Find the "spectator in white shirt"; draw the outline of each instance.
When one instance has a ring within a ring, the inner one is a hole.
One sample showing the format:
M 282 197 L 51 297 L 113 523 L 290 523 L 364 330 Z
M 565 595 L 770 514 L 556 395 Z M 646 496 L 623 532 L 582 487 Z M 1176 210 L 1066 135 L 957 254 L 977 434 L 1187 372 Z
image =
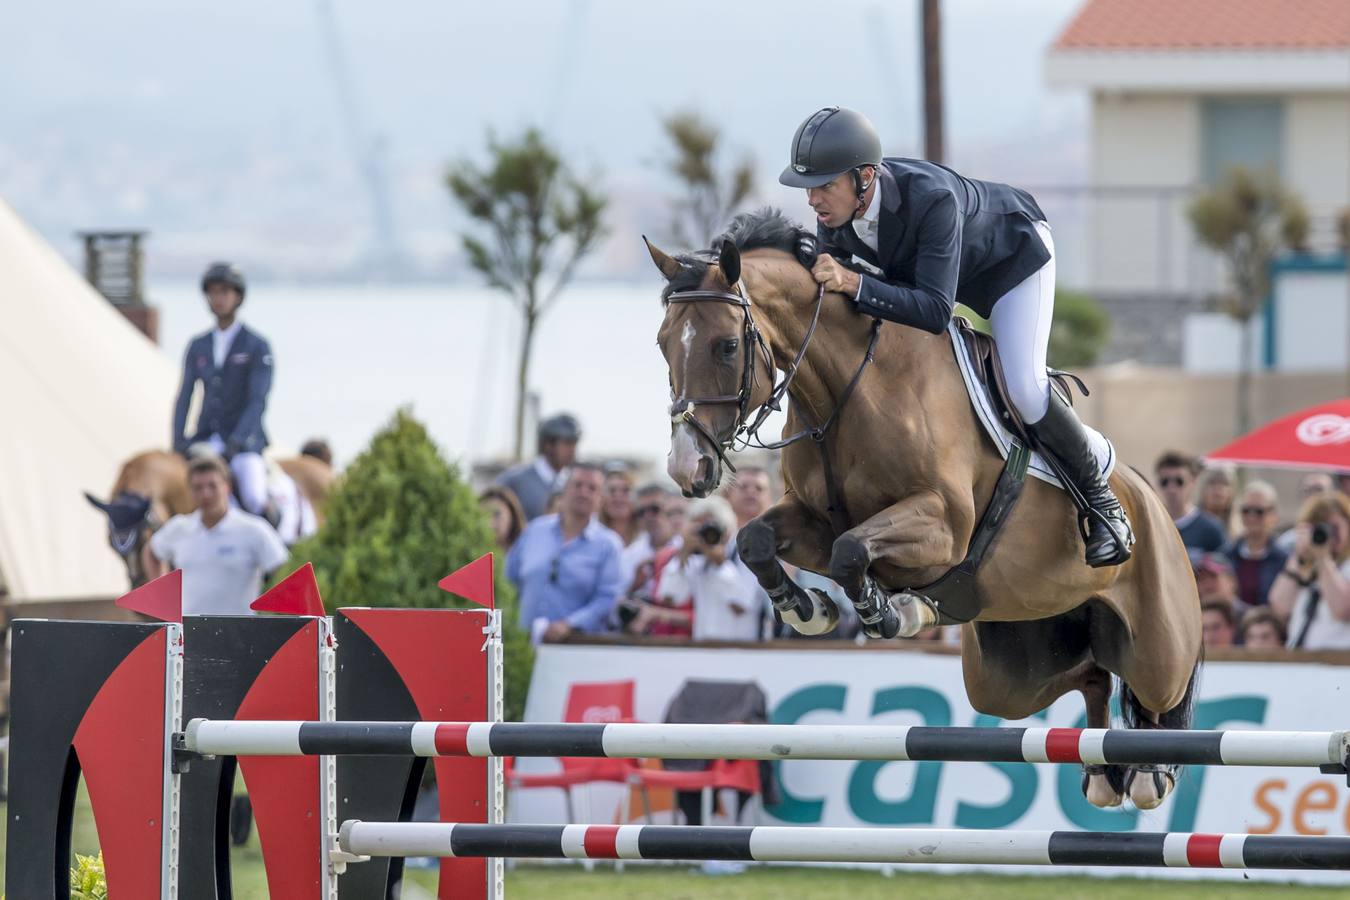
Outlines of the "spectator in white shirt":
M 189 487 L 198 510 L 173 517 L 151 537 L 151 577 L 156 577 L 171 567 L 183 570 L 183 615 L 251 615 L 249 604 L 259 596 L 264 577 L 287 561 L 288 551 L 274 528 L 263 519 L 230 505 L 230 473 L 223 460 L 215 456 L 200 456 L 189 463 Z
M 1288 645 L 1295 649 L 1350 649 L 1350 499 L 1339 493 L 1327 493 L 1308 499 L 1300 513 L 1293 552 L 1270 589 L 1267 602 L 1275 613 L 1288 621 Z
M 736 528 L 736 519 L 729 504 L 720 497 L 712 497 L 697 502 L 691 506 L 681 549 L 662 571 L 658 591 L 661 599 L 676 602 L 692 595 L 693 608 L 692 636 L 695 641 L 756 641 L 760 639 L 763 608 L 761 594 L 752 578 L 748 578 L 744 569 L 728 558 L 728 547 Z

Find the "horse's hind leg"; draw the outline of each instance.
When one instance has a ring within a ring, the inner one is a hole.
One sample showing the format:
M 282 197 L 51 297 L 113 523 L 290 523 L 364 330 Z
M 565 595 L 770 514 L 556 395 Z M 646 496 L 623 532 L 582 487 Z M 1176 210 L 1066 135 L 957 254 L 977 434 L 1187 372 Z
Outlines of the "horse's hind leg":
M 1184 696 L 1173 708 L 1161 714 L 1155 713 L 1143 705 L 1129 684 L 1121 682 L 1121 709 L 1127 727 L 1159 729 L 1187 729 L 1191 728 L 1195 692 L 1198 679 L 1199 667 L 1198 661 L 1192 671 Z M 1160 805 L 1175 786 L 1181 772 L 1180 765 L 1138 765 L 1127 769 L 1124 784 L 1132 802 L 1141 809 L 1153 809 Z
M 837 626 L 839 615 L 834 603 L 819 591 L 807 592 L 790 578 L 779 561 L 780 556 L 801 567 L 817 572 L 825 570 L 828 560 L 826 549 L 832 541 L 832 534 L 796 497 L 789 493 L 777 504 L 744 526 L 737 534 L 737 549 L 741 560 L 754 574 L 783 620 L 800 633 L 810 635 L 825 634 Z
M 1108 728 L 1110 724 L 1110 698 L 1112 686 L 1110 673 L 1093 662 L 1086 662 L 1075 671 L 1080 680 L 1078 688 L 1083 695 L 1086 712 L 1086 723 L 1088 728 Z M 1117 807 L 1121 804 L 1126 787 L 1127 768 L 1117 765 L 1085 764 L 1082 791 L 1087 800 L 1095 806 L 1103 808 Z

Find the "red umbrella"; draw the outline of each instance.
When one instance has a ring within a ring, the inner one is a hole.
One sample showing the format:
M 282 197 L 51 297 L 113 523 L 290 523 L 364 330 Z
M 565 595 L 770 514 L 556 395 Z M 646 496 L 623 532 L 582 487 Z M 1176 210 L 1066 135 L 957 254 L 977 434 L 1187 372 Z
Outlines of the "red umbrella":
M 1350 473 L 1350 397 L 1306 409 L 1275 421 L 1207 455 L 1207 460 L 1265 467 L 1315 469 Z

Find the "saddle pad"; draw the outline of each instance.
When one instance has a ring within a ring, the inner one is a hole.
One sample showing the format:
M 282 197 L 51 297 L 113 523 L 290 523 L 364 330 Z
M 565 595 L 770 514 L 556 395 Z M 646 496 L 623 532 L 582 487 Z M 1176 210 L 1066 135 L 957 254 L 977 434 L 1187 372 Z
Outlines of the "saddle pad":
M 1013 434 L 1004 426 L 985 387 L 977 375 L 966 344 L 959 334 L 957 324 L 953 321 L 946 327 L 954 350 L 955 357 L 973 407 L 979 420 L 1004 459 L 1008 457 L 1014 438 Z M 1110 441 L 1094 429 L 1085 426 L 1089 434 L 1092 448 L 1101 468 L 1103 475 L 1109 477 L 1114 468 L 1116 457 L 1114 448 Z M 1028 470 L 1031 475 L 1045 482 L 1062 488 L 1062 484 L 1039 452 L 1032 454 Z

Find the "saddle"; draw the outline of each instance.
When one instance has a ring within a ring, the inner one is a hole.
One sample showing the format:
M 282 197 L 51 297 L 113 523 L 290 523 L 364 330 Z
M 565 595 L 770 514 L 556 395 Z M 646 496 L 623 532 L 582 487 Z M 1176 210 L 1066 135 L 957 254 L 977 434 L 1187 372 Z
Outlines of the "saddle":
M 956 333 L 966 348 L 972 370 L 994 407 L 994 411 L 1013 438 L 1005 454 L 1005 465 L 973 534 L 966 558 L 933 583 L 912 591 L 927 598 L 938 614 L 940 624 L 962 624 L 976 618 L 983 608 L 976 584 L 976 575 L 983 560 L 990 551 L 1022 493 L 1035 446 L 1026 424 L 1013 403 L 1004 378 L 996 344 L 991 336 L 975 329 L 968 319 L 955 317 Z M 1053 389 L 1072 405 L 1071 384 L 1076 384 L 1085 397 L 1089 392 L 1081 380 L 1069 373 L 1054 370 L 1050 373 Z
M 1011 399 L 1003 373 L 996 344 L 992 336 L 979 330 L 965 317 L 957 315 L 954 319 L 959 335 L 966 345 L 976 375 L 994 404 L 996 413 L 1004 424 L 1019 440 L 1028 446 L 1033 445 L 1026 425 Z M 1073 405 L 1072 387 L 1076 386 L 1083 396 L 1091 395 L 1085 384 L 1077 375 L 1060 370 L 1050 370 L 1052 389 L 1057 391 L 1069 405 Z

